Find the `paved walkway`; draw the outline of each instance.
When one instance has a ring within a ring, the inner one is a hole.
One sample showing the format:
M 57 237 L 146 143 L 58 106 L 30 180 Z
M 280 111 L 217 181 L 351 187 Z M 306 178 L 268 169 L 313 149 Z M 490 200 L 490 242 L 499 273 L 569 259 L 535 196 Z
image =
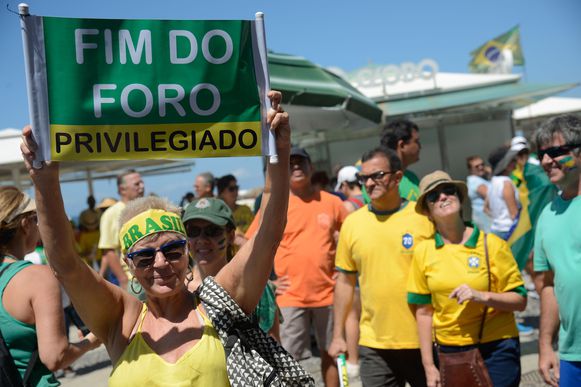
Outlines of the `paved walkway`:
M 86 354 L 72 365 L 73 371 L 66 373 L 65 376 L 60 378 L 63 387 L 83 387 L 106 386 L 108 378 L 112 368 L 105 348 L 102 346 Z M 537 355 L 538 332 L 539 300 L 530 298 L 526 311 L 521 314 L 525 324 L 535 327 L 533 335 L 526 337 L 521 337 L 521 353 L 522 377 L 521 386 L 526 387 L 536 387 L 545 386 L 537 371 L 538 353 Z M 313 375 L 317 383 L 317 386 L 323 386 L 319 366 L 319 357 L 314 357 L 303 362 L 305 369 Z M 361 387 L 361 382 L 358 378 L 350 381 L 350 387 Z

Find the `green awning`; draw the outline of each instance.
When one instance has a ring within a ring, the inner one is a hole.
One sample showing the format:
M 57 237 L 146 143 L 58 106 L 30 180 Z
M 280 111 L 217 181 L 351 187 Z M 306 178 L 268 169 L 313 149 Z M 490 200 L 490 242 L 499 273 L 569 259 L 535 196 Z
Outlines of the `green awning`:
M 301 57 L 269 52 L 268 57 L 271 88 L 283 92 L 283 104 L 323 108 L 333 108 L 343 110 L 357 115 L 374 123 L 379 123 L 383 114 L 374 101 L 366 97 L 346 81 L 325 69 Z
M 445 92 L 439 94 L 419 96 L 380 102 L 377 103 L 387 116 L 393 116 L 428 112 L 432 113 L 467 110 L 471 109 L 504 108 L 509 110 L 528 105 L 548 96 L 568 90 L 579 85 L 575 83 L 555 85 L 519 83 L 503 84 L 455 91 Z

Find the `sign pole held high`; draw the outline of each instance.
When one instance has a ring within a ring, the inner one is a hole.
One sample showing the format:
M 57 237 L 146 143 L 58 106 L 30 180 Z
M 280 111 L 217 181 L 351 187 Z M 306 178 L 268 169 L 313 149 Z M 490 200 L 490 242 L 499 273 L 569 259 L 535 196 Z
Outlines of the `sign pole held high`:
M 36 152 L 36 158 L 33 163 L 34 168 L 41 168 L 41 162 L 49 159 L 50 151 L 48 135 L 48 101 L 46 93 L 46 74 L 44 66 L 44 48 L 42 44 L 38 44 L 38 32 L 42 30 L 42 23 L 39 18 L 30 17 L 28 4 L 22 3 L 18 6 L 21 23 L 25 68 L 28 93 L 29 115 L 29 120 L 32 127 L 33 136 L 38 144 L 42 144 Z M 35 50 L 40 51 L 35 55 Z
M 258 11 L 255 15 L 255 26 L 254 30 L 255 34 L 258 53 L 262 70 L 262 74 L 260 74 L 258 82 L 263 84 L 264 94 L 261 89 L 261 97 L 266 110 L 270 105 L 270 101 L 266 94 L 270 89 L 270 84 L 268 66 L 268 61 L 266 44 L 264 20 L 264 14 Z M 265 154 L 269 156 L 269 162 L 272 164 L 278 164 L 278 156 L 276 152 L 275 135 L 270 129 L 270 125 L 266 124 L 263 128 L 263 133 L 267 133 L 269 140 L 262 145 L 267 147 Z M 266 111 L 263 114 L 263 119 L 266 123 Z

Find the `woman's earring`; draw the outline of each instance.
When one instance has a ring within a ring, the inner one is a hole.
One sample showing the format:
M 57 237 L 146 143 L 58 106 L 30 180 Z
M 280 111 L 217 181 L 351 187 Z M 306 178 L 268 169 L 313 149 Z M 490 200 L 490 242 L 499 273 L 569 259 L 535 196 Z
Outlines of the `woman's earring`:
M 130 287 L 134 294 L 136 295 L 140 294 L 143 289 L 142 285 L 140 284 L 136 278 L 137 277 L 133 277 L 130 282 Z M 137 291 L 135 288 L 135 284 L 136 282 L 139 287 Z
M 192 282 L 194 278 L 193 267 L 190 265 L 188 265 L 189 271 L 188 275 L 186 276 L 187 284 L 188 285 Z

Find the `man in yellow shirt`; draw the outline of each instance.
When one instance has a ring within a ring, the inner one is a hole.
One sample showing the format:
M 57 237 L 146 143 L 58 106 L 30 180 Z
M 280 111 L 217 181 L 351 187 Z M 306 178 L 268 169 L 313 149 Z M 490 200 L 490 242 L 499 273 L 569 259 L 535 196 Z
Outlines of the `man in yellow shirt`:
M 98 248 L 102 250 L 102 261 L 107 264 L 119 281 L 119 285 L 124 289 L 128 289 L 129 271 L 124 262 L 120 259 L 119 250 L 120 246 L 119 241 L 119 217 L 128 202 L 144 195 L 144 184 L 140 174 L 135 169 L 128 169 L 117 176 L 117 184 L 120 200 L 115 204 L 109 208 L 102 214 L 100 222 L 100 236 Z
M 360 183 L 365 186 L 371 200 L 370 204 L 352 213 L 346 220 L 340 233 L 336 259 L 336 265 L 339 272 L 335 287 L 333 340 L 329 349 L 330 356 L 336 356 L 346 351 L 344 332 L 345 319 L 350 308 L 357 278 L 359 281 L 362 307 L 359 347 L 361 380 L 365 386 L 402 386 L 407 382 L 412 386 L 425 386 L 425 378 L 421 361 L 415 318 L 407 302 L 406 285 L 414 249 L 417 243 L 432 236 L 434 232 L 432 224 L 426 217 L 415 213 L 415 204 L 400 197 L 398 187 L 403 175 L 401 162 L 396 153 L 389 149 L 381 147 L 365 153 L 362 158 L 361 172 L 358 176 Z

